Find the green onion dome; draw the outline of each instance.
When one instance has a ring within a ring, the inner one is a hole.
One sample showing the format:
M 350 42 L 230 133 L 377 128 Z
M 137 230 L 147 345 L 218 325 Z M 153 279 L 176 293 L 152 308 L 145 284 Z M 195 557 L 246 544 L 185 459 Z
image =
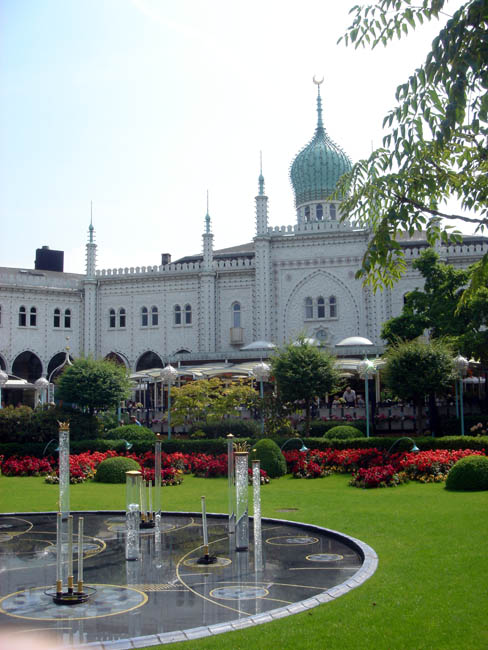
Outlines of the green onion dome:
M 345 173 L 351 170 L 351 161 L 345 152 L 329 138 L 322 121 L 322 109 L 320 91 L 319 86 L 317 100 L 317 109 L 318 117 L 316 130 L 313 138 L 296 156 L 290 168 L 290 177 L 295 195 L 295 203 L 297 207 L 307 202 L 328 200 L 331 195 L 335 190 L 339 178 Z

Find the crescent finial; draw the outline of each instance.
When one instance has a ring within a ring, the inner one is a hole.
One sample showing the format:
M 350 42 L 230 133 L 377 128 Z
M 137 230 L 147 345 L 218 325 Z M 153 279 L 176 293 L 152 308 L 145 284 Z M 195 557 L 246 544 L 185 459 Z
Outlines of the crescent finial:
M 323 82 L 324 80 L 324 76 L 323 76 L 319 79 L 316 78 L 316 75 L 313 76 L 313 81 L 316 85 L 320 86 Z

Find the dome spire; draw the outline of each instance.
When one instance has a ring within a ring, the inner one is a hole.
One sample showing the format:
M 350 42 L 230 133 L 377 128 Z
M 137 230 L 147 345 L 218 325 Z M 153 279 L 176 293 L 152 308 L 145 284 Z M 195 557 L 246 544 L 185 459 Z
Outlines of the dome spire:
M 320 86 L 323 82 L 323 76 L 320 80 L 314 76 L 312 81 L 318 86 L 317 99 L 317 125 L 313 137 L 299 152 L 292 163 L 290 170 L 290 176 L 295 196 L 295 204 L 297 208 L 307 203 L 318 201 L 328 201 L 335 191 L 339 178 L 351 169 L 351 161 L 342 149 L 332 141 L 323 125 L 322 116 L 322 101 L 320 91 Z
M 320 79 L 316 79 L 314 74 L 313 81 L 317 86 L 317 124 L 316 133 L 322 132 L 324 131 L 324 127 L 322 119 L 322 103 L 320 91 L 320 86 L 324 80 L 324 76 Z

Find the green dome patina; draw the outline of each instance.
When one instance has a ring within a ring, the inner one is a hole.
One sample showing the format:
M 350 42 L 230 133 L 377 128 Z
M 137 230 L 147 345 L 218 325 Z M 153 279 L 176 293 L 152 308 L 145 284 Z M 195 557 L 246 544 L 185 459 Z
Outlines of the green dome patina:
M 317 111 L 318 115 L 316 131 L 313 138 L 296 156 L 290 168 L 290 178 L 294 190 L 296 207 L 311 201 L 328 200 L 331 194 L 335 191 L 338 180 L 345 173 L 351 170 L 352 164 L 346 153 L 330 139 L 323 125 L 322 118 L 322 109 L 320 91 L 319 86 L 317 100 Z

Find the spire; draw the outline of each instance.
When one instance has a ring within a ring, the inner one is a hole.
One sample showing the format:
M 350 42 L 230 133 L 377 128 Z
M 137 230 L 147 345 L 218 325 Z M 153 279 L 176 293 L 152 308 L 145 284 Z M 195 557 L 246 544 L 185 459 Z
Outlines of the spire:
M 94 243 L 93 235 L 94 235 L 93 219 L 92 206 L 92 202 L 91 200 L 90 213 L 90 217 L 89 236 L 89 243 Z
M 93 224 L 93 208 L 91 200 L 90 209 L 90 223 L 88 231 L 89 232 L 88 241 L 86 245 L 86 273 L 87 277 L 92 278 L 95 276 L 96 268 L 96 251 L 97 247 L 95 243 L 94 234 L 95 230 Z
M 203 236 L 203 265 L 205 270 L 209 272 L 212 268 L 213 258 L 213 234 L 211 233 L 210 222 L 211 222 L 209 212 L 209 193 L 207 189 L 207 211 L 205 217 L 205 230 Z
M 209 205 L 209 193 L 207 189 L 207 209 L 205 219 L 205 233 L 208 234 L 211 232 L 210 227 Z
M 262 196 L 264 195 L 264 178 L 262 172 L 262 151 L 260 151 L 260 174 L 258 179 L 259 183 L 259 195 Z
M 324 128 L 322 118 L 322 103 L 320 91 L 320 86 L 324 80 L 323 76 L 319 81 L 314 75 L 313 81 L 317 86 L 317 124 L 316 133 L 320 133 L 324 131 Z

